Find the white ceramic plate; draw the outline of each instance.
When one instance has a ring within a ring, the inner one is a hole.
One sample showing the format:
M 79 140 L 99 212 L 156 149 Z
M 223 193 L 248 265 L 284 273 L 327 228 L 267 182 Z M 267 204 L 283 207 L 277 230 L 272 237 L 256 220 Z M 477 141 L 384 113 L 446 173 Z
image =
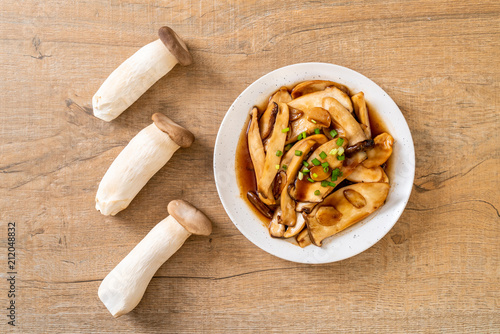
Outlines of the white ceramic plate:
M 220 199 L 229 217 L 242 234 L 253 243 L 265 251 L 280 258 L 301 263 L 328 263 L 342 260 L 363 252 L 384 237 L 399 219 L 407 203 L 412 189 L 415 167 L 414 146 L 409 128 L 399 108 L 386 92 L 372 81 L 359 73 L 341 66 L 325 63 L 302 63 L 284 67 L 271 72 L 258 79 L 242 92 L 230 107 L 223 120 L 219 130 L 214 149 L 214 171 L 216 184 Z M 245 122 L 252 107 L 264 101 L 274 92 L 282 86 L 286 86 L 303 81 L 315 79 L 336 81 L 349 87 L 352 94 L 363 91 L 368 102 L 376 111 L 395 140 L 389 175 L 391 186 L 385 205 L 362 221 L 339 233 L 324 240 L 321 248 L 311 245 L 302 249 L 290 240 L 271 238 L 267 230 L 245 200 L 241 197 L 235 174 L 235 154 L 238 141 Z

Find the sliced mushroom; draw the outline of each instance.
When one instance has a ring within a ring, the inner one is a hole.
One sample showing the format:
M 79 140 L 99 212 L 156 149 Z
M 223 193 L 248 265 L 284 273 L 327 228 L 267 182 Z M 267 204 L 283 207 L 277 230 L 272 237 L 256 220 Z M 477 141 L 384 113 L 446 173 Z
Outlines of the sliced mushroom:
M 302 202 L 296 202 L 296 210 L 297 212 L 301 212 L 310 213 L 318 203 Z
M 263 140 L 267 138 L 271 134 L 274 123 L 274 120 L 278 111 L 277 106 L 280 103 L 289 103 L 292 99 L 286 87 L 281 87 L 271 98 L 266 109 L 262 115 L 259 121 L 260 133 Z
M 312 153 L 307 161 L 309 166 L 310 171 L 307 177 L 306 176 L 301 180 L 297 180 L 289 189 L 290 195 L 295 201 L 302 202 L 308 202 L 317 203 L 322 201 L 322 199 L 332 191 L 334 187 L 329 186 L 324 186 L 319 182 L 312 182 L 309 179 L 320 181 L 322 174 L 315 173 L 318 176 L 314 176 L 314 171 L 317 169 L 312 161 L 316 159 L 321 163 L 329 163 L 328 172 L 330 175 L 332 170 L 333 170 L 339 167 L 344 176 L 333 182 L 339 184 L 345 176 L 351 173 L 355 166 L 350 166 L 355 162 L 356 165 L 365 160 L 353 160 L 347 159 L 343 161 L 349 164 L 345 168 L 342 161 L 338 159 L 338 152 L 339 148 L 345 149 L 348 142 L 343 137 L 341 146 L 337 145 L 337 139 L 331 140 L 320 146 Z M 323 168 L 320 164 L 318 167 Z
M 323 128 L 323 132 L 329 139 L 333 139 L 333 137 L 331 135 L 331 131 L 332 129 L 336 131 L 339 137 L 346 137 L 346 133 L 345 129 L 336 121 L 337 120 L 331 119 L 331 124 L 330 128 Z
M 264 149 L 260 135 L 259 130 L 258 114 L 258 110 L 255 106 L 251 112 L 251 116 L 250 125 L 248 131 L 248 147 L 251 159 L 253 164 L 256 177 L 256 181 L 257 180 L 261 179 L 265 161 L 265 154 Z
M 270 218 L 274 217 L 273 216 L 273 210 L 263 203 L 255 192 L 251 191 L 247 192 L 247 198 L 258 211 L 262 213 L 265 217 Z
M 392 147 L 394 143 L 393 137 L 387 133 L 382 133 L 374 138 L 374 147 L 370 150 L 367 151 L 368 157 L 363 163 L 364 167 L 370 168 L 382 165 L 388 160 L 392 153 Z
M 352 110 L 349 110 L 335 99 L 330 97 L 326 97 L 323 101 L 322 107 L 330 113 L 332 120 L 334 120 L 345 130 L 345 134 L 349 141 L 350 145 L 353 145 L 361 141 L 368 139 L 360 125 L 356 120 L 351 114 Z
M 311 245 L 311 240 L 309 236 L 309 232 L 307 228 L 305 228 L 296 236 L 296 240 L 300 247 L 303 248 L 307 247 L 307 246 Z
M 353 108 L 351 100 L 348 95 L 343 92 L 335 87 L 329 87 L 324 90 L 308 94 L 295 99 L 288 103 L 289 107 L 303 111 L 312 109 L 316 107 L 323 107 L 323 100 L 326 98 L 332 98 L 336 100 L 350 112 L 352 112 Z
M 363 130 L 367 138 L 371 139 L 371 130 L 369 116 L 367 107 L 363 92 L 359 92 L 351 97 L 355 113 L 359 121 L 361 122 Z
M 273 184 L 273 194 L 274 198 L 278 198 L 283 190 L 286 184 L 286 173 L 282 168 L 276 175 Z
M 296 225 L 296 221 L 295 202 L 290 196 L 288 192 L 285 187 L 282 192 L 281 194 L 280 201 L 280 207 L 282 211 L 281 220 L 281 224 L 289 226 L 294 226 Z
M 350 146 L 345 149 L 345 155 L 347 156 L 351 156 L 358 152 L 363 151 L 367 152 L 366 151 L 374 147 L 374 142 L 372 139 L 361 141 L 355 144 Z
M 311 242 L 317 246 L 321 246 L 324 239 L 335 234 L 360 221 L 382 206 L 388 194 L 390 187 L 388 183 L 358 183 L 339 189 L 324 199 L 322 203 L 318 204 L 312 212 L 304 215 Z M 332 220 L 326 218 L 330 215 Z M 340 213 L 336 215 L 335 211 Z
M 363 164 L 359 164 L 355 169 L 346 179 L 352 182 L 358 183 L 369 182 L 388 182 L 388 178 L 383 169 L 379 166 L 371 168 L 366 168 Z
M 262 140 L 264 140 L 268 138 L 272 131 L 273 127 L 275 123 L 276 117 L 278 111 L 278 107 L 277 103 L 273 102 L 271 102 L 261 118 L 260 118 L 259 122 L 260 136 Z M 270 110 L 270 112 L 267 111 Z M 265 122 L 264 120 L 265 117 Z
M 314 135 L 298 142 L 292 148 L 285 156 L 282 162 L 282 168 L 286 160 L 288 164 L 286 170 L 286 183 L 281 193 L 282 224 L 289 226 L 294 226 L 296 222 L 295 207 L 295 202 L 289 195 L 287 188 L 295 179 L 304 159 L 314 147 L 319 143 L 323 143 L 326 141 L 326 137 L 322 135 Z
M 327 139 L 324 135 L 320 134 L 310 136 L 295 143 L 288 152 L 284 155 L 281 164 L 283 169 L 283 166 L 287 166 L 285 172 L 287 175 L 287 184 L 292 183 L 295 179 L 299 170 L 302 166 L 302 162 L 309 154 L 312 149 L 319 145 L 321 146 L 327 142 Z M 296 155 L 296 152 L 300 152 L 300 155 Z
M 297 140 L 298 136 L 304 133 L 308 136 L 312 134 L 317 129 L 328 127 L 330 125 L 331 119 L 330 115 L 327 111 L 322 108 L 313 108 L 311 109 L 307 109 L 303 111 L 302 116 L 297 119 L 297 120 L 290 123 L 290 131 L 288 134 L 286 144 L 291 143 Z
M 319 91 L 323 91 L 328 87 L 334 86 L 339 89 L 343 92 L 348 96 L 350 95 L 349 89 L 345 86 L 338 83 L 332 81 L 320 80 L 311 80 L 309 81 L 305 81 L 300 83 L 293 88 L 291 94 L 292 98 L 295 99 L 301 96 Z
M 292 122 L 298 120 L 304 113 L 301 111 L 296 109 L 290 108 L 289 109 L 290 114 L 289 119 L 289 121 Z
M 284 238 L 288 238 L 292 237 L 296 235 L 304 229 L 305 225 L 305 219 L 304 219 L 302 214 L 298 212 L 296 214 L 296 223 L 294 227 L 289 226 L 286 230 L 284 234 Z
M 281 157 L 276 154 L 277 150 L 283 152 L 286 139 L 286 132 L 281 131 L 288 126 L 289 113 L 288 106 L 284 103 L 280 103 L 278 112 L 273 130 L 269 141 L 268 148 L 265 159 L 264 167 L 261 178 L 257 180 L 259 195 L 263 202 L 268 205 L 272 205 L 276 203 L 272 193 L 272 183 L 280 167 Z
M 281 210 L 279 207 L 275 212 L 273 217 L 269 224 L 268 228 L 269 232 L 272 237 L 281 238 L 283 237 L 286 229 L 286 226 L 280 223 L 281 221 Z

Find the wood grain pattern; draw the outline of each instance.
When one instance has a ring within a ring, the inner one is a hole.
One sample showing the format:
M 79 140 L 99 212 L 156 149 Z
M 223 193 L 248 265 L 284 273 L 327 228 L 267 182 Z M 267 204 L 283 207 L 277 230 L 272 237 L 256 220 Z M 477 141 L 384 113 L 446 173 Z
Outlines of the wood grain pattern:
M 7 246 L 6 227 L 9 220 L 17 223 L 18 292 L 16 329 L 9 327 L 1 310 L 0 332 L 46 333 L 287 332 L 464 332 L 498 332 L 500 327 L 499 115 L 500 49 L 500 2 L 492 1 L 413 0 L 409 1 L 217 1 L 32 1 L 0 1 L 0 231 L 1 259 L 0 309 L 7 305 L 5 273 Z M 387 236 L 364 253 L 336 264 L 308 266 L 286 262 L 261 251 L 242 236 L 228 218 L 217 196 L 212 170 L 212 153 L 218 127 L 227 109 L 240 92 L 261 75 L 285 65 L 308 61 L 331 62 L 351 68 L 376 81 L 399 105 L 410 126 L 415 143 L 417 168 L 413 192 L 406 211 Z M 167 212 L 168 201 L 179 198 L 193 202 L 215 222 L 211 238 L 194 236 L 156 273 L 140 305 L 130 314 L 114 320 L 96 296 L 100 281 Z M 137 132 L 150 123 L 152 113 L 162 111 L 197 135 L 193 147 L 179 150 L 139 194 L 128 209 L 113 217 L 103 217 L 93 207 L 98 184 L 112 160 Z M 116 120 L 108 124 L 91 116 L 91 97 L 115 67 L 144 44 L 155 39 L 157 28 L 168 24 L 186 40 L 195 60 L 188 68 L 176 67 Z M 177 170 L 188 163 L 192 168 Z

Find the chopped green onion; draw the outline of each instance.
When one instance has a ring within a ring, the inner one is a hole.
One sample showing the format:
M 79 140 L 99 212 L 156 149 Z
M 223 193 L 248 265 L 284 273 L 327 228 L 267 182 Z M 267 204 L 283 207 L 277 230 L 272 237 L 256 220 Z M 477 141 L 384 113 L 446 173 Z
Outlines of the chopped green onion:
M 308 178 L 307 180 L 312 183 L 314 183 L 314 180 L 312 178 Z
M 329 166 L 328 162 L 325 162 L 320 165 L 324 168 L 330 167 Z
M 286 128 L 281 130 L 282 133 L 285 133 L 290 131 L 290 128 L 288 127 Z
M 339 149 L 335 148 L 333 149 L 328 153 L 331 155 L 337 155 L 338 150 Z
M 297 139 L 299 142 L 302 138 L 302 133 L 298 135 Z
M 295 155 L 297 156 L 301 156 L 303 152 L 299 150 L 295 150 Z
M 339 147 L 337 155 L 338 153 L 339 156 L 344 154 L 344 150 L 345 151 L 343 147 Z
M 309 163 L 308 162 L 304 160 L 303 162 L 302 162 L 305 167 L 308 167 L 309 165 Z
M 308 173 L 311 171 L 309 169 L 305 168 L 301 171 L 304 173 Z
M 341 155 L 336 158 L 340 161 L 343 161 L 345 159 L 345 155 Z
M 335 187 L 336 185 L 336 184 L 332 182 L 328 182 L 328 185 L 331 187 Z
M 280 169 L 280 165 L 276 165 L 275 167 L 278 171 Z
M 315 134 L 320 134 L 320 129 L 317 128 L 314 130 Z
M 338 133 L 336 130 L 332 130 L 329 132 L 332 138 L 336 136 Z
M 285 170 L 287 170 L 288 166 L 287 165 L 283 165 L 282 168 Z
M 313 119 L 310 120 L 310 121 L 315 124 L 317 124 L 317 122 Z
M 315 157 L 312 161 L 312 163 L 316 166 L 318 166 L 322 163 L 316 158 Z
M 339 146 L 340 146 L 344 143 L 344 139 L 342 138 L 338 138 L 336 142 L 336 145 Z
M 339 169 L 340 168 L 334 168 L 336 169 L 332 170 L 332 175 L 331 177 L 332 181 L 337 181 L 338 177 L 341 173 Z
M 311 175 L 315 178 L 316 178 L 319 176 L 315 173 L 314 173 Z
M 276 156 L 280 157 L 281 155 L 282 157 L 283 152 L 279 150 L 277 151 L 276 152 Z
M 298 175 L 298 179 L 300 180 L 304 180 L 303 179 L 304 174 L 303 173 L 299 171 Z
M 319 155 L 323 160 L 326 159 L 327 155 L 323 150 Z
M 319 190 L 317 190 L 313 193 L 318 196 L 321 194 Z
M 321 184 L 322 187 L 327 187 L 329 183 L 328 181 L 322 181 Z
M 285 151 L 291 150 L 290 149 L 292 146 L 292 144 L 287 144 L 289 145 L 286 145 L 284 149 L 285 149 Z
M 302 138 L 305 139 L 307 136 L 306 132 L 303 132 L 302 134 Z

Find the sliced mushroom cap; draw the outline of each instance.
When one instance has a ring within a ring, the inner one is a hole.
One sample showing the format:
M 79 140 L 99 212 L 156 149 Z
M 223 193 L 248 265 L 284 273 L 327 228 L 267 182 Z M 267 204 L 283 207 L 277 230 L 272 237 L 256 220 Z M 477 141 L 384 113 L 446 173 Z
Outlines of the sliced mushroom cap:
M 282 103 L 289 103 L 292 99 L 286 87 L 281 87 L 271 98 L 266 109 L 259 120 L 259 124 L 261 136 L 262 139 L 266 139 L 271 133 L 274 124 L 274 120 L 276 116 L 277 111 L 277 104 Z
M 352 112 L 353 108 L 351 100 L 347 94 L 335 87 L 329 87 L 322 91 L 319 91 L 305 95 L 295 99 L 288 103 L 289 107 L 303 111 L 309 110 L 316 107 L 323 107 L 323 100 L 326 98 L 332 98 L 336 100 L 350 112 Z
M 350 92 L 348 88 L 341 84 L 332 81 L 320 80 L 312 80 L 306 81 L 300 83 L 293 88 L 291 94 L 292 98 L 295 99 L 301 96 L 315 92 L 324 90 L 328 87 L 335 86 L 349 96 Z
M 361 141 L 368 139 L 360 125 L 353 116 L 350 110 L 346 109 L 340 102 L 335 99 L 330 97 L 326 97 L 323 101 L 322 107 L 330 113 L 332 119 L 337 123 L 345 130 L 345 134 L 349 141 L 350 145 L 353 145 Z
M 390 187 L 388 183 L 358 183 L 339 189 L 324 199 L 322 203 L 318 204 L 310 214 L 304 214 L 311 242 L 317 246 L 321 246 L 324 239 L 335 234 L 360 221 L 382 206 L 388 194 Z M 329 215 L 332 219 L 327 219 Z
M 329 126 L 331 121 L 331 117 L 329 113 L 322 108 L 313 108 L 302 111 L 302 115 L 296 120 L 290 123 L 290 130 L 288 133 L 286 144 L 291 143 L 297 140 L 299 135 L 305 133 L 309 136 L 317 129 L 325 128 Z
M 256 181 L 257 180 L 261 179 L 265 161 L 265 154 L 264 149 L 260 135 L 259 130 L 258 114 L 258 110 L 255 106 L 251 111 L 251 115 L 250 124 L 248 130 L 247 138 L 248 148 L 253 165 L 256 177 Z
M 269 141 L 265 159 L 264 167 L 261 178 L 257 180 L 257 184 L 260 198 L 266 205 L 274 205 L 276 202 L 272 193 L 272 184 L 276 174 L 280 168 L 281 162 L 281 156 L 277 155 L 277 151 L 283 152 L 286 139 L 286 132 L 281 131 L 288 126 L 289 113 L 288 106 L 284 103 L 280 103 L 278 112 L 273 130 Z
M 354 170 L 347 178 L 349 181 L 357 183 L 370 182 L 386 182 L 387 177 L 383 169 L 379 166 L 371 168 L 367 168 L 362 165 L 364 164 L 359 164 Z
M 363 151 L 365 152 L 374 147 L 374 141 L 371 139 L 366 139 L 368 140 L 361 141 L 355 144 L 350 146 L 345 149 L 345 155 L 347 156 L 351 156 L 358 152 Z
M 273 217 L 269 224 L 268 228 L 269 232 L 272 237 L 281 238 L 283 237 L 286 229 L 286 226 L 280 223 L 281 221 L 281 210 L 279 207 L 275 212 Z
M 306 202 L 296 202 L 296 211 L 299 212 L 310 213 L 318 203 Z
M 296 215 L 296 223 L 294 227 L 289 226 L 286 230 L 284 234 L 284 238 L 288 238 L 292 237 L 296 235 L 304 229 L 305 225 L 305 219 L 304 219 L 302 214 L 297 212 Z
M 258 211 L 262 213 L 265 217 L 270 218 L 274 217 L 273 216 L 273 210 L 263 203 L 255 192 L 251 191 L 247 192 L 247 198 Z
M 363 125 L 362 128 L 366 136 L 369 140 L 371 137 L 371 129 L 368 111 L 366 103 L 363 92 L 359 92 L 351 97 L 355 113 L 358 119 L 361 123 Z
M 382 133 L 374 138 L 374 146 L 372 149 L 367 151 L 368 157 L 363 163 L 364 167 L 370 168 L 384 164 L 388 160 L 392 153 L 394 141 L 393 137 L 387 133 Z
M 311 244 L 311 240 L 309 236 L 309 233 L 307 228 L 305 228 L 296 236 L 296 240 L 298 244 L 301 248 L 304 248 L 310 245 Z

